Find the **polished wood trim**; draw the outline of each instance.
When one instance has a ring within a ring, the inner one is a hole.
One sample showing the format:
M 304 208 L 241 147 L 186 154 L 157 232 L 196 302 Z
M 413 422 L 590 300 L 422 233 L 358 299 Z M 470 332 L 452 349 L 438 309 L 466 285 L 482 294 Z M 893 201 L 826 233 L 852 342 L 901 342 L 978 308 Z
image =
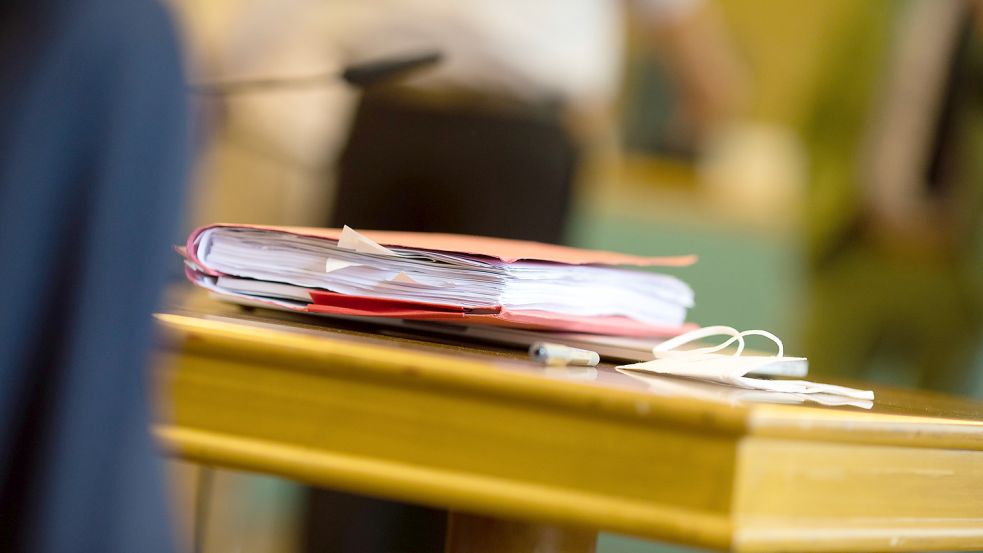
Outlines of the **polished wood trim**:
M 423 467 L 416 465 L 316 450 L 158 424 L 154 433 L 167 451 L 190 461 L 281 476 L 293 480 L 337 489 L 448 508 L 479 512 L 504 518 L 587 527 L 601 527 L 608 530 L 719 549 L 729 548 L 731 528 L 726 516 L 597 493 L 584 493 L 573 487 L 566 488 L 470 473 Z
M 746 438 L 740 444 L 734 498 L 734 550 L 747 552 L 814 551 L 898 551 L 979 549 L 983 541 L 983 452 L 958 450 L 814 442 L 765 438 Z
M 863 444 L 894 445 L 913 447 L 966 449 L 983 452 L 983 422 L 941 417 L 930 417 L 834 410 L 783 405 L 758 405 L 749 413 L 748 430 L 750 434 L 770 437 L 816 441 L 830 441 Z
M 655 420 L 696 427 L 704 431 L 739 433 L 744 431 L 745 407 L 709 402 L 695 402 L 687 398 L 664 397 L 631 390 L 607 389 L 600 395 L 596 389 L 573 382 L 539 377 L 515 371 L 504 370 L 489 360 L 418 351 L 371 343 L 363 343 L 283 332 L 173 314 L 158 314 L 163 350 L 192 355 L 276 366 L 286 370 L 321 373 L 328 371 L 335 375 L 349 374 L 364 379 L 383 378 L 403 385 L 415 383 L 445 387 L 457 391 L 539 402 L 543 405 L 569 408 L 596 414 L 630 418 L 638 421 Z

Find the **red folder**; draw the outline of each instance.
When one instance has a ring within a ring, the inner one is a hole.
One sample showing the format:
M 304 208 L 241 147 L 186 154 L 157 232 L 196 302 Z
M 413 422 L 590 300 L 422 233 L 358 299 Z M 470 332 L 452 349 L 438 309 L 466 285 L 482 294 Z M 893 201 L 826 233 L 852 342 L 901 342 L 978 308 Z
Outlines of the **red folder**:
M 251 228 L 337 241 L 343 229 L 224 224 L 215 224 L 196 229 L 189 237 L 183 255 L 189 260 L 187 274 L 192 282 L 218 293 L 264 303 L 283 309 L 322 314 L 436 320 L 447 320 L 543 330 L 635 336 L 666 337 L 691 329 L 694 325 L 674 326 L 653 325 L 622 316 L 580 316 L 532 310 L 511 310 L 499 305 L 474 307 L 333 293 L 325 290 L 310 289 L 311 303 L 300 307 L 220 289 L 208 278 L 222 275 L 197 257 L 197 246 L 202 233 L 216 227 Z M 522 260 L 574 264 L 683 267 L 695 263 L 696 256 L 649 257 L 515 240 L 450 234 L 379 231 L 358 231 L 363 235 L 386 247 L 472 255 L 496 259 L 509 263 Z

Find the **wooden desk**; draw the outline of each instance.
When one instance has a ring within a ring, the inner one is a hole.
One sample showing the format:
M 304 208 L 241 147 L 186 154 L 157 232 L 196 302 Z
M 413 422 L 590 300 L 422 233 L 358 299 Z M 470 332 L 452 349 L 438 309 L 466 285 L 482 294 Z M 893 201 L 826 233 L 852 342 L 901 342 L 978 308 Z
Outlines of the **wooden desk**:
M 671 378 L 644 382 L 602 366 L 597 371 L 545 369 L 527 362 L 519 352 L 429 344 L 418 341 L 315 326 L 284 316 L 281 322 L 220 307 L 208 312 L 172 312 L 157 316 L 163 332 L 159 373 L 168 399 L 155 431 L 167 449 L 179 456 L 199 462 L 268 473 L 322 486 L 443 507 L 489 517 L 461 517 L 452 524 L 458 550 L 484 551 L 466 543 L 468 534 L 509 527 L 502 519 L 570 526 L 546 541 L 572 536 L 588 543 L 598 529 L 707 547 L 740 551 L 897 551 L 983 548 L 983 407 L 978 403 L 935 395 L 879 389 L 873 409 L 748 403 L 715 387 L 699 388 Z

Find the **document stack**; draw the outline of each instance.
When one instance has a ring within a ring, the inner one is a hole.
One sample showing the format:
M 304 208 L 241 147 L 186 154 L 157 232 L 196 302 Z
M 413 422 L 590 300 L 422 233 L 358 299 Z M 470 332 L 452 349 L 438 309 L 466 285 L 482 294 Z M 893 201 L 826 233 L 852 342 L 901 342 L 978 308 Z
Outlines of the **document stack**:
M 257 303 L 281 309 L 331 315 L 433 320 L 627 336 L 667 336 L 680 333 L 694 300 L 691 288 L 676 277 L 638 269 L 642 267 L 687 266 L 696 260 L 692 257 L 643 257 L 512 240 L 444 234 L 371 231 L 360 233 L 347 227 L 340 229 L 214 225 L 199 229 L 190 235 L 185 252 L 188 277 L 196 284 L 243 303 Z

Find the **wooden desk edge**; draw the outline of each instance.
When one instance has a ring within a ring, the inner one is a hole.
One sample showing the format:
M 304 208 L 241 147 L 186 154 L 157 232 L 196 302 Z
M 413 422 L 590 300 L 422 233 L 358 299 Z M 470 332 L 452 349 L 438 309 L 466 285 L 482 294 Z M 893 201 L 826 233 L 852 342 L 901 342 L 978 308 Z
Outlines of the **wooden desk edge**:
M 444 386 L 466 393 L 493 394 L 519 401 L 532 401 L 629 419 L 636 422 L 657 421 L 688 425 L 703 432 L 856 443 L 983 450 L 983 422 L 894 414 L 887 414 L 771 404 L 733 405 L 686 398 L 671 398 L 633 390 L 591 386 L 576 382 L 545 378 L 502 369 L 481 359 L 456 359 L 444 354 L 408 350 L 384 345 L 355 343 L 331 337 L 316 337 L 167 313 L 158 315 L 164 347 L 172 351 L 264 362 L 290 370 L 347 372 L 352 378 L 382 378 L 400 382 Z
M 332 378 L 373 383 L 380 386 L 445 386 L 462 394 L 479 394 L 498 403 L 516 401 L 590 415 L 601 415 L 656 428 L 672 425 L 695 428 L 707 439 L 725 439 L 739 445 L 740 458 L 735 469 L 736 501 L 747 501 L 764 490 L 749 484 L 755 475 L 788 475 L 790 469 L 802 470 L 803 447 L 840 459 L 839 465 L 827 464 L 814 455 L 807 469 L 820 476 L 831 467 L 853 467 L 854 455 L 850 444 L 861 443 L 872 459 L 902 455 L 910 459 L 910 474 L 880 472 L 887 482 L 918 483 L 935 476 L 922 470 L 945 458 L 960 481 L 950 487 L 976 490 L 980 425 L 971 421 L 879 414 L 765 405 L 753 409 L 720 407 L 706 402 L 671 401 L 642 393 L 539 378 L 498 368 L 493 363 L 336 339 L 326 339 L 174 315 L 159 316 L 166 333 L 164 347 L 207 364 L 214 358 L 290 371 L 297 375 L 331 374 Z M 796 500 L 802 514 L 780 513 L 776 523 L 766 503 L 735 504 L 731 513 L 717 513 L 539 484 L 533 481 L 517 481 L 358 456 L 194 428 L 162 425 L 155 432 L 168 450 L 200 462 L 271 473 L 306 482 L 490 514 L 559 523 L 590 526 L 602 519 L 607 530 L 717 548 L 751 551 L 774 551 L 793 546 L 808 549 L 810 540 L 816 544 L 812 550 L 854 550 L 872 547 L 887 550 L 910 550 L 917 545 L 971 547 L 983 540 L 983 519 L 971 518 L 962 523 L 950 514 L 896 542 L 890 532 L 900 532 L 897 519 L 885 518 L 883 527 L 858 527 L 855 538 L 840 536 L 835 543 L 817 538 L 830 529 L 820 525 L 808 541 L 781 534 L 782 524 L 813 524 L 806 503 Z M 854 479 L 849 493 L 863 497 L 863 480 Z M 978 505 L 967 498 L 966 508 L 975 516 Z M 771 489 L 778 494 L 785 488 L 775 485 Z M 928 512 L 939 507 L 925 502 Z M 790 454 L 782 463 L 770 461 Z M 841 500 L 829 490 L 829 499 Z M 937 535 L 952 530 L 952 537 Z
M 154 433 L 165 452 L 198 463 L 272 474 L 296 481 L 359 493 L 506 518 L 596 529 L 596 521 L 604 519 L 606 530 L 718 549 L 729 549 L 733 533 L 729 518 L 698 511 L 585 493 L 532 484 L 403 464 L 382 460 L 319 451 L 165 425 L 154 427 Z
M 609 387 L 599 388 L 576 382 L 545 378 L 502 369 L 480 359 L 457 359 L 445 354 L 406 350 L 384 345 L 355 343 L 330 337 L 316 337 L 166 313 L 156 315 L 162 331 L 162 347 L 173 352 L 261 362 L 291 370 L 319 372 L 329 370 L 334 374 L 361 379 L 385 379 L 399 382 L 443 386 L 467 393 L 503 396 L 516 401 L 531 401 L 625 418 L 636 422 L 664 421 L 691 426 L 703 432 L 718 432 L 737 435 L 745 432 L 746 407 L 674 398 Z

